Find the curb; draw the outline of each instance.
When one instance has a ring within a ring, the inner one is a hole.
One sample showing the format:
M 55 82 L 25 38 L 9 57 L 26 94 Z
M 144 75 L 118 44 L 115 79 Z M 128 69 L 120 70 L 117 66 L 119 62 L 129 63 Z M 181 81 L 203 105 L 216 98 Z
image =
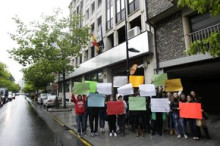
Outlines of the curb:
M 63 109 L 59 109 L 50 108 L 49 107 L 47 111 L 52 112 L 68 112 L 72 111 L 72 108 Z
M 62 127 L 66 127 L 66 128 L 69 132 L 70 133 L 78 139 L 84 144 L 87 146 L 93 146 L 91 143 L 84 138 L 82 137 L 78 137 L 78 134 L 72 129 L 59 119 L 52 115 L 48 112 L 46 113 L 54 120 L 59 123 Z M 35 109 L 33 110 L 36 110 L 33 104 L 32 100 L 27 97 L 28 98 L 25 98 L 30 105 Z M 71 108 L 70 112 L 72 110 Z

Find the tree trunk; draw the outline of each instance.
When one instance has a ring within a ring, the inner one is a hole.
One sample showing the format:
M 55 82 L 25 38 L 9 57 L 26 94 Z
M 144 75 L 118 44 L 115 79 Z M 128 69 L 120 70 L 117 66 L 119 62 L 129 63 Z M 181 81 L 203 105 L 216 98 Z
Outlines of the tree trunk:
M 65 72 L 64 70 L 62 76 L 63 74 L 63 103 L 64 101 L 63 105 L 65 109 L 66 107 L 66 101 L 65 88 L 65 81 L 66 83 L 65 78 Z

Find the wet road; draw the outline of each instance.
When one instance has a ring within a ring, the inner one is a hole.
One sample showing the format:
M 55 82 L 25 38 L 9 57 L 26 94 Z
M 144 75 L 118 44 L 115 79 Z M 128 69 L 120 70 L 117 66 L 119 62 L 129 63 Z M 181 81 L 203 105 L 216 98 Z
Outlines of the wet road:
M 14 100 L 5 104 L 1 109 L 0 107 L 0 145 L 3 146 L 43 146 L 66 145 L 61 142 L 60 138 L 53 133 L 53 132 L 47 125 L 38 115 L 33 108 L 26 100 L 24 96 L 19 96 Z M 74 142 L 73 144 L 70 145 L 74 145 Z

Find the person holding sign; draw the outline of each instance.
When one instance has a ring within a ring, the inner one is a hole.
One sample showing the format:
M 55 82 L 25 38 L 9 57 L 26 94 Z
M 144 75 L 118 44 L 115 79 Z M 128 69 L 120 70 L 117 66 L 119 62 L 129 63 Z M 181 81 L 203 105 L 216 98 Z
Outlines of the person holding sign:
M 83 121 L 85 120 L 83 120 L 85 109 L 85 100 L 87 99 L 83 98 L 81 97 L 83 96 L 79 95 L 77 96 L 77 100 L 74 95 L 73 93 L 71 96 L 71 97 L 75 105 L 75 112 L 76 116 L 77 128 L 78 135 L 80 138 L 82 134 L 84 129 L 85 129 L 84 126 Z
M 189 125 L 190 129 L 192 135 L 194 140 L 199 140 L 199 139 L 196 127 L 196 119 L 188 118 L 187 121 Z M 194 102 L 192 97 L 189 95 L 187 95 L 187 103 L 193 103 Z
M 123 101 L 124 106 L 124 110 L 123 114 L 119 114 L 118 117 L 119 129 L 121 136 L 125 136 L 125 118 L 126 114 L 127 104 L 123 99 L 122 95 L 118 95 L 117 99 L 120 101 Z
M 109 135 L 111 138 L 114 134 L 115 138 L 117 136 L 116 129 L 116 115 L 109 115 L 107 116 L 109 128 L 110 135 L 109 133 Z M 110 95 L 107 99 L 107 103 L 109 101 L 115 101 L 113 97 L 111 96 Z
M 207 139 L 210 139 L 210 137 L 207 126 L 205 121 L 208 117 L 207 118 L 207 114 L 205 114 L 204 108 L 204 104 L 202 98 L 197 96 L 195 92 L 196 91 L 191 91 L 190 93 L 195 103 L 201 103 L 202 109 L 203 119 L 199 121 L 204 124 L 197 126 L 198 137 L 201 137 L 201 132 L 200 128 L 202 127 Z

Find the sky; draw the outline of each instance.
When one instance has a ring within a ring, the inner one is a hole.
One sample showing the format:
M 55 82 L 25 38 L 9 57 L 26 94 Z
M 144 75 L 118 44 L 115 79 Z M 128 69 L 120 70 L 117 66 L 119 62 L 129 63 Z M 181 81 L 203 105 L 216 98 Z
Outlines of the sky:
M 13 33 L 16 31 L 16 27 L 15 22 L 11 19 L 17 15 L 17 16 L 26 23 L 27 23 L 34 20 L 39 20 L 41 14 L 43 13 L 47 15 L 53 14 L 52 13 L 53 9 L 57 8 L 61 8 L 61 9 L 65 15 L 69 15 L 69 11 L 68 7 L 71 1 L 72 0 L 1 0 L 0 3 L 0 45 L 1 43 L 0 50 L 0 62 L 5 63 L 7 66 L 8 71 L 12 74 L 15 79 L 16 83 L 20 82 L 23 76 L 22 71 L 21 73 L 22 66 L 12 59 L 10 59 L 10 54 L 6 50 L 10 50 L 16 46 L 16 43 L 12 40 L 11 39 L 9 33 Z

